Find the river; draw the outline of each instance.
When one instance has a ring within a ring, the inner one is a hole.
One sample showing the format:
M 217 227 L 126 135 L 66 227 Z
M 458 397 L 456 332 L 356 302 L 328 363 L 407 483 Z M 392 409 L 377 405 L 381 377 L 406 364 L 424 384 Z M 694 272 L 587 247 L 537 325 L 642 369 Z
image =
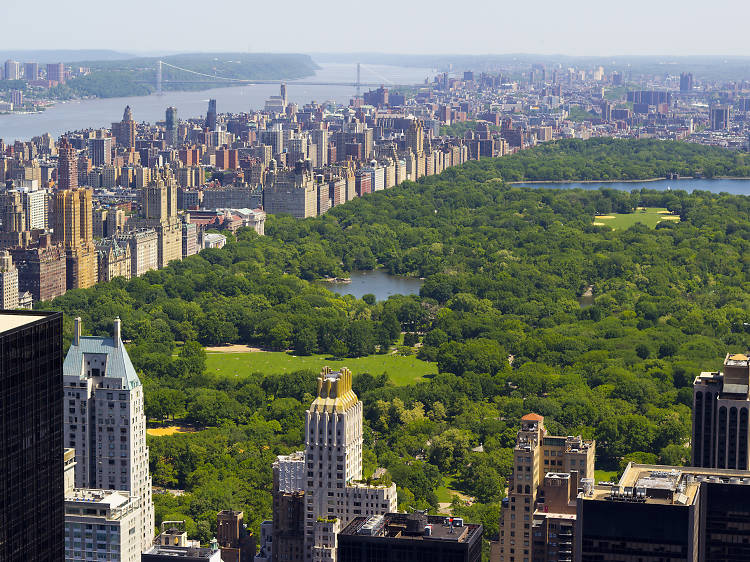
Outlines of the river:
M 398 294 L 404 295 L 419 294 L 423 281 L 417 278 L 391 275 L 382 270 L 374 270 L 370 271 L 355 271 L 350 274 L 351 283 L 339 283 L 323 282 L 325 287 L 333 292 L 344 295 L 349 294 L 359 299 L 366 294 L 373 294 L 378 301 L 386 300 L 390 296 Z
M 157 95 L 99 99 L 75 100 L 57 104 L 40 113 L 0 115 L 0 139 L 4 139 L 6 143 L 16 140 L 27 140 L 46 132 L 57 137 L 69 131 L 91 128 L 110 127 L 111 123 L 122 119 L 124 107 L 130 104 L 135 121 L 153 123 L 164 119 L 166 107 L 173 106 L 177 108 L 179 117 L 183 119 L 205 115 L 209 98 L 217 99 L 217 111 L 236 113 L 262 109 L 267 98 L 279 94 L 279 85 L 263 84 L 185 92 L 164 92 L 163 97 Z M 389 84 L 417 84 L 432 76 L 434 72 L 428 69 L 380 65 L 362 65 L 361 78 L 362 82 Z M 355 93 L 353 87 L 332 85 L 322 86 L 295 85 L 295 81 L 288 81 L 287 94 L 289 100 L 300 105 L 313 101 L 322 102 L 331 100 L 340 104 L 346 104 Z M 322 63 L 314 76 L 304 78 L 300 81 L 356 82 L 356 64 Z
M 700 190 L 715 193 L 723 192 L 738 195 L 750 195 L 750 179 L 689 179 L 623 182 L 601 182 L 541 183 L 517 183 L 513 185 L 538 188 L 571 189 L 578 188 L 590 190 L 605 188 L 629 191 L 643 188 L 662 191 L 669 190 L 683 190 L 689 192 Z

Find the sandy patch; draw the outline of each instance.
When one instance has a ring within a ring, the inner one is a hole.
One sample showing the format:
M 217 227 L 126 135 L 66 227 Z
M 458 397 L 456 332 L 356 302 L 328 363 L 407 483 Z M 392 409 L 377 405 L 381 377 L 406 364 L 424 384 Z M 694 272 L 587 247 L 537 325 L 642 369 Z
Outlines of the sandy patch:
M 657 214 L 671 214 L 671 212 L 667 210 L 660 210 L 662 211 L 657 211 Z
M 594 217 L 594 218 L 598 220 L 599 219 L 613 219 L 617 217 L 610 215 L 599 215 Z
M 681 217 L 672 215 L 670 216 L 662 216 L 661 219 L 664 220 L 668 220 L 679 221 Z
M 153 436 L 167 436 L 179 433 L 188 433 L 197 431 L 193 428 L 180 426 L 167 426 L 169 427 L 153 428 L 147 428 L 147 434 Z
M 229 345 L 225 346 L 221 346 L 207 347 L 204 348 L 207 353 L 243 353 L 260 352 L 265 351 L 261 349 L 256 347 L 252 347 L 245 345 Z
M 606 224 L 607 223 L 599 222 L 593 222 L 593 225 L 598 226 L 605 226 Z

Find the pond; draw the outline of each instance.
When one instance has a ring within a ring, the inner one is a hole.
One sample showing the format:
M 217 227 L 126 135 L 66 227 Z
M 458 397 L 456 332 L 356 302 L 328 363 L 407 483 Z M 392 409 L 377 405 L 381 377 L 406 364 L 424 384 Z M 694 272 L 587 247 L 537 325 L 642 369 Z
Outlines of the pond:
M 423 281 L 417 278 L 391 275 L 383 270 L 369 270 L 365 271 L 353 271 L 350 276 L 351 283 L 324 282 L 325 286 L 333 292 L 344 295 L 352 295 L 359 299 L 366 294 L 374 294 L 377 300 L 386 300 L 390 296 L 399 294 L 404 295 L 419 294 Z

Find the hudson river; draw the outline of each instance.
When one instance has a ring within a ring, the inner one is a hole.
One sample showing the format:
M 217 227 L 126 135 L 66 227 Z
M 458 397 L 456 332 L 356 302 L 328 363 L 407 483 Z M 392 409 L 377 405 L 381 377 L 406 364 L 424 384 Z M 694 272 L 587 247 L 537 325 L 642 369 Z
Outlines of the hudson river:
M 267 98 L 279 94 L 279 86 L 264 84 L 185 92 L 165 92 L 163 96 L 155 95 L 100 99 L 78 100 L 58 103 L 41 113 L 0 115 L 0 139 L 11 143 L 15 140 L 29 140 L 46 132 L 56 138 L 67 132 L 81 129 L 109 127 L 113 121 L 121 121 L 125 105 L 131 105 L 135 121 L 153 123 L 164 120 L 166 107 L 173 106 L 177 108 L 179 117 L 183 119 L 205 115 L 209 98 L 217 99 L 217 111 L 236 113 L 262 109 Z M 417 84 L 432 76 L 434 71 L 422 68 L 413 68 L 379 65 L 362 65 L 361 82 L 383 84 L 386 88 L 391 84 Z M 313 100 L 317 102 L 333 101 L 345 105 L 356 91 L 350 86 L 317 86 L 295 85 L 294 81 L 288 81 L 287 95 L 290 100 L 301 106 Z M 356 64 L 320 63 L 320 69 L 313 75 L 300 81 L 343 82 L 356 82 Z M 363 92 L 370 88 L 362 87 Z

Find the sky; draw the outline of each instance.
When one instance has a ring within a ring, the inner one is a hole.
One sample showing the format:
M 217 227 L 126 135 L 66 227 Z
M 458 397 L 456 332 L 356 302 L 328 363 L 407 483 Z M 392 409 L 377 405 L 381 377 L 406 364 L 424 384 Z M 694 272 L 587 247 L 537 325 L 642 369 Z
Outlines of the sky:
M 487 54 L 526 53 L 584 55 L 750 55 L 746 29 L 750 13 L 750 3 L 737 0 L 713 0 L 709 3 L 692 0 L 631 0 L 622 3 L 609 0 L 550 0 L 522 1 L 494 0 L 381 0 L 374 2 L 343 0 L 285 0 L 281 3 L 258 0 L 134 0 L 118 3 L 95 0 L 34 0 L 33 5 L 19 0 L 0 0 L 0 50 L 49 49 L 111 49 L 130 53 L 247 51 L 256 52 L 370 52 L 423 54 Z

